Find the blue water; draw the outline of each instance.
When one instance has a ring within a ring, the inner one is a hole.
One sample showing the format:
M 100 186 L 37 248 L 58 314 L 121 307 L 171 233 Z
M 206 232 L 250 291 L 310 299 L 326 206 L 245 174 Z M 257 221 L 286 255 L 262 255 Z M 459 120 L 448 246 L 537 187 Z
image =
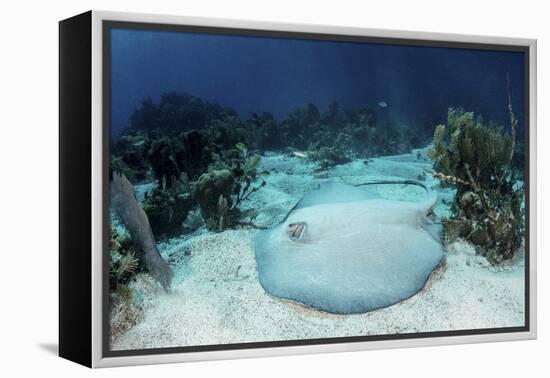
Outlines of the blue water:
M 262 229 L 250 234 L 257 264 L 250 264 L 265 291 L 273 296 L 293 300 L 324 311 L 341 314 L 361 313 L 395 304 L 418 293 L 443 257 L 443 247 L 438 237 L 442 216 L 449 216 L 457 187 L 438 187 L 439 181 L 428 174 L 433 164 L 425 147 L 432 141 L 436 125 L 446 122 L 448 108 L 461 108 L 510 129 L 508 92 L 519 124 L 511 168 L 500 182 L 520 176 L 524 161 L 523 131 L 525 111 L 525 56 L 523 52 L 330 41 L 113 28 L 110 37 L 110 91 L 111 171 L 129 187 L 134 185 L 144 221 L 130 233 L 147 235 L 149 241 L 190 240 L 206 232 L 214 239 L 206 253 L 242 253 L 225 244 L 232 234 L 225 231 L 246 227 Z M 227 258 L 223 272 L 231 271 L 231 280 L 217 272 L 208 277 L 208 286 L 219 277 L 221 287 L 236 277 L 252 255 L 246 252 Z M 201 272 L 184 266 L 197 256 L 184 253 L 177 264 L 170 254 L 171 267 L 181 281 L 182 273 L 203 277 Z M 422 186 L 430 195 L 409 194 L 401 199 L 402 184 Z M 125 270 L 118 277 L 110 277 L 109 287 L 116 288 L 130 281 L 131 272 Z M 127 246 L 111 253 L 113 266 L 120 268 L 120 257 L 134 252 Z M 394 185 L 378 190 L 365 187 L 368 181 Z M 126 212 L 123 205 L 113 207 L 120 217 Z M 437 208 L 435 191 L 442 198 Z M 122 220 L 132 230 L 132 220 Z M 134 204 L 131 194 L 123 199 Z M 144 269 L 154 272 L 145 261 Z
M 334 99 L 345 107 L 376 106 L 380 103 L 388 104 L 386 108 L 404 125 L 415 128 L 429 128 L 444 120 L 448 107 L 461 107 L 504 125 L 509 124 L 506 94 L 506 73 L 510 75 L 513 107 L 522 127 L 524 112 L 524 54 L 520 52 L 495 51 L 454 48 L 417 47 L 366 43 L 350 43 L 292 39 L 141 30 L 115 29 L 111 31 L 111 135 L 130 125 L 130 115 L 143 99 L 150 98 L 156 103 L 162 93 L 173 91 L 186 93 L 233 108 L 244 119 L 252 112 L 270 112 L 281 120 L 290 110 L 311 102 L 322 110 Z

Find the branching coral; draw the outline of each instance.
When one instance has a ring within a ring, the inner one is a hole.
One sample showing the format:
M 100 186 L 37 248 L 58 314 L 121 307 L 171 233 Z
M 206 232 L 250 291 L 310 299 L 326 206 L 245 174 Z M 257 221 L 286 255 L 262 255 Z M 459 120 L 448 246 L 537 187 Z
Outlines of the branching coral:
M 221 231 L 236 224 L 241 215 L 239 206 L 253 194 L 265 186 L 265 181 L 255 184 L 258 177 L 257 170 L 262 158 L 257 154 L 250 154 L 247 147 L 244 143 L 238 142 L 233 149 L 225 150 L 220 154 L 215 154 L 213 161 L 209 167 L 209 172 L 202 175 L 193 185 L 192 196 L 199 204 L 203 218 L 208 228 L 212 230 Z
M 449 109 L 447 124 L 437 126 L 434 133 L 433 145 L 428 152 L 428 156 L 435 162 L 433 176 L 457 188 L 457 193 L 452 206 L 453 216 L 442 223 L 449 239 L 461 237 L 473 243 L 481 254 L 485 255 L 492 263 L 498 263 L 511 258 L 520 245 L 523 231 L 523 217 L 521 206 L 523 199 L 523 191 L 515 186 L 516 182 L 510 168 L 510 163 L 514 148 L 514 137 L 493 125 L 484 124 L 481 118 L 474 119 L 474 114 L 458 109 Z M 512 116 L 512 129 L 517 127 Z
M 214 170 L 204 174 L 192 185 L 192 195 L 195 201 L 199 204 L 203 218 L 208 228 L 214 230 L 220 230 L 220 225 L 227 227 L 231 224 L 231 220 L 227 213 L 227 209 L 232 206 L 232 201 L 231 196 L 234 191 L 235 180 L 231 171 L 225 169 L 223 170 Z
M 242 159 L 233 170 L 235 176 L 237 180 L 235 189 L 236 197 L 234 204 L 231 208 L 235 210 L 241 203 L 247 199 L 254 193 L 266 185 L 266 183 L 263 179 L 257 186 L 252 185 L 257 176 L 257 169 L 261 162 L 261 157 L 256 154 L 249 157 L 245 151 L 242 155 Z
M 218 211 L 218 229 L 219 231 L 223 231 L 226 225 L 226 223 L 228 219 L 230 208 L 229 209 L 228 199 L 222 195 L 220 195 L 218 199 L 217 209 Z

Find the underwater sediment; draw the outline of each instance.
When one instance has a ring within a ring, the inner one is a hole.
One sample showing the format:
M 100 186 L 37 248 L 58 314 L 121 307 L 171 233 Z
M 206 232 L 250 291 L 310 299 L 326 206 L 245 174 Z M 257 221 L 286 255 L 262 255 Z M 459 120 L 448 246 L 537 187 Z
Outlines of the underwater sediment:
M 434 135 L 411 135 L 411 130 L 379 121 L 373 109 L 344 110 L 335 102 L 322 112 L 310 103 L 278 121 L 268 113 L 254 114 L 244 121 L 228 109 L 202 102 L 195 98 L 173 94 L 162 98 L 157 110 L 152 102 L 135 110 L 132 126 L 113 142 L 111 165 L 111 239 L 110 268 L 111 340 L 113 349 L 160 347 L 445 330 L 501 327 L 523 324 L 523 221 L 522 156 L 516 152 L 522 141 L 460 109 L 450 109 L 446 122 L 436 128 Z M 180 120 L 199 114 L 203 126 L 198 129 Z M 464 304 L 477 307 L 473 315 Z M 163 111 L 178 106 L 178 112 Z
M 433 273 L 423 290 L 398 304 L 361 314 L 347 315 L 331 314 L 272 297 L 261 286 L 255 258 L 254 239 L 262 231 L 251 228 L 213 232 L 204 228 L 192 234 L 159 242 L 159 251 L 175 267 L 171 293 L 165 293 L 160 286 L 143 283 L 141 278 L 129 284 L 138 296 L 145 298 L 140 304 L 142 313 L 134 325 L 111 340 L 112 350 L 212 344 L 388 334 L 516 326 L 524 323 L 524 274 L 523 255 L 519 254 L 505 265 L 493 267 L 466 242 L 454 242 L 446 247 L 444 265 Z M 315 190 L 320 180 L 311 173 L 314 163 L 284 154 L 269 154 L 264 157 L 260 169 L 269 168 L 274 172 L 266 177 L 267 185 L 247 202 L 243 210 L 258 209 L 255 221 L 258 225 L 275 226 L 284 219 L 290 209 L 306 194 Z M 425 157 L 425 149 L 420 159 L 416 159 L 416 153 L 372 159 L 367 166 L 360 159 L 331 169 L 325 181 L 344 181 L 351 184 L 379 180 L 414 178 L 432 164 Z M 415 186 L 385 185 L 367 187 L 367 191 L 381 198 L 417 201 L 426 197 L 425 191 Z M 448 216 L 455 190 L 449 187 L 438 189 L 440 198 L 434 210 L 438 217 Z M 425 183 L 430 186 L 437 185 L 438 181 L 427 174 Z

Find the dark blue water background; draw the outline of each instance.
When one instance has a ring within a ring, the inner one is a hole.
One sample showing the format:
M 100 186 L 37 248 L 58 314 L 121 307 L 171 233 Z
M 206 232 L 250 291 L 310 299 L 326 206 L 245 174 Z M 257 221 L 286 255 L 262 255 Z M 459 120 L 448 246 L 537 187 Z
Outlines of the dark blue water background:
M 524 104 L 524 53 L 514 52 L 339 42 L 290 39 L 122 29 L 112 29 L 111 36 L 111 129 L 113 136 L 129 125 L 130 116 L 141 100 L 150 96 L 156 103 L 162 93 L 173 91 L 188 93 L 233 109 L 244 119 L 254 112 L 271 111 L 279 120 L 292 109 L 310 102 L 315 104 L 322 110 L 334 99 L 345 107 L 373 106 L 382 101 L 388 104 L 387 110 L 407 127 L 423 127 L 427 124 L 444 120 L 448 107 L 461 107 L 504 125 L 509 125 L 506 91 L 506 73 L 510 75 L 514 109 L 523 126 Z

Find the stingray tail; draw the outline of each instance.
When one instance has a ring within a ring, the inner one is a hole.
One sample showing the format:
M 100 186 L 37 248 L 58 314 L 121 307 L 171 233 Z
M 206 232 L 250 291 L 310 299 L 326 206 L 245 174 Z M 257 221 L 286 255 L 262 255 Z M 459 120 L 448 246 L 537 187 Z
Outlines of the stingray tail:
M 409 180 L 406 179 L 402 180 L 385 180 L 371 181 L 358 184 L 354 184 L 354 186 L 359 187 L 359 186 L 376 185 L 393 185 L 397 184 L 410 185 L 414 185 L 422 187 L 425 191 L 429 192 L 429 190 L 427 186 L 423 183 L 419 181 L 413 180 Z
M 415 185 L 420 187 L 424 189 L 428 194 L 428 198 L 422 202 L 422 208 L 425 209 L 425 215 L 432 213 L 437 203 L 438 199 L 438 192 L 429 189 L 428 186 L 421 182 L 414 180 L 403 180 L 383 180 L 366 182 L 353 185 L 357 187 L 359 186 L 392 184 Z
M 437 222 L 434 222 L 435 215 L 434 214 L 434 209 L 437 204 L 438 200 L 438 193 L 432 190 L 428 192 L 428 198 L 423 202 L 422 211 L 422 215 L 423 223 L 422 228 L 430 234 L 435 241 L 440 242 L 442 241 L 442 230 L 441 223 Z

